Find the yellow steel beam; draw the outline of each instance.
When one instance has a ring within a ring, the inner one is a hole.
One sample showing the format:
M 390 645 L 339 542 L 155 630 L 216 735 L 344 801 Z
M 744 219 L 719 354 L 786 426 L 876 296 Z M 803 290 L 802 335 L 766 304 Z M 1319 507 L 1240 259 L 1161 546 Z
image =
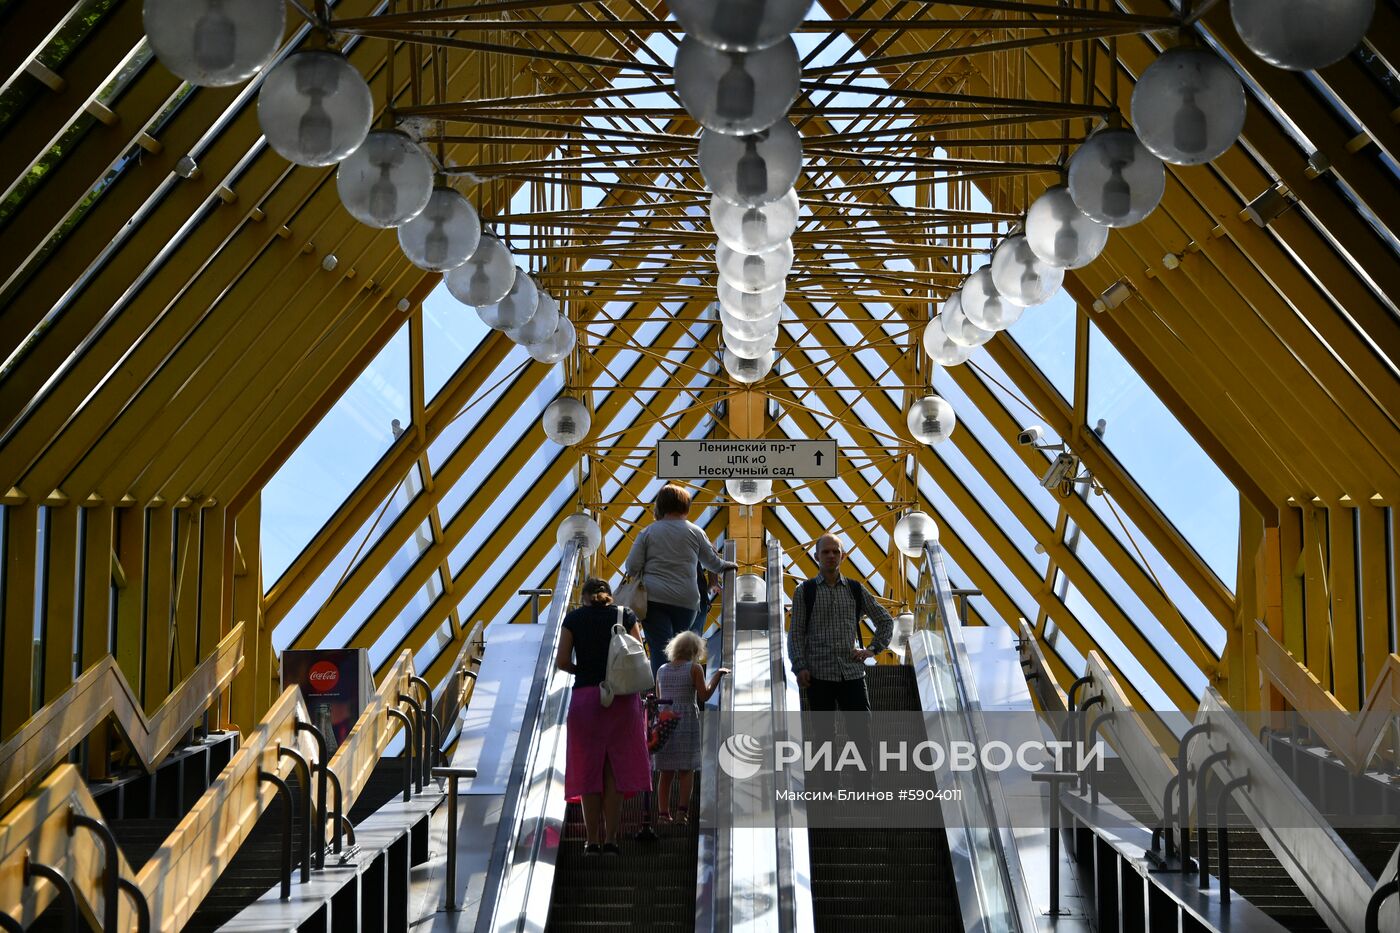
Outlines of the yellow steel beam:
M 1359 612 L 1360 618 L 1362 670 L 1359 683 L 1370 685 L 1376 681 L 1390 651 L 1390 619 L 1388 603 L 1386 516 L 1382 508 L 1372 503 L 1360 503 L 1356 508 L 1359 548 L 1357 556 L 1360 586 Z
M 75 503 L 48 507 L 46 536 L 48 549 L 43 621 L 43 703 L 47 704 L 63 693 L 73 680 L 75 650 L 74 635 L 78 601 L 79 537 L 81 510 Z
M 4 528 L 5 537 L 3 595 L 4 614 L 0 621 L 4 637 L 0 644 L 0 658 L 5 676 L 0 689 L 0 741 L 7 741 L 29 717 L 33 709 L 33 655 L 38 527 L 38 504 L 32 501 L 6 506 Z

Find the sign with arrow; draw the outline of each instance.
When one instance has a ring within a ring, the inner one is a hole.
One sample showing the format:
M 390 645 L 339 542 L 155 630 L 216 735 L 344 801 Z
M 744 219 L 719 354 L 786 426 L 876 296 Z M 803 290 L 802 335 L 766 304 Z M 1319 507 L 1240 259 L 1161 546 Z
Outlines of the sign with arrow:
M 703 480 L 708 479 L 830 479 L 836 477 L 837 449 L 835 440 L 664 440 L 657 443 L 657 477 L 663 479 Z

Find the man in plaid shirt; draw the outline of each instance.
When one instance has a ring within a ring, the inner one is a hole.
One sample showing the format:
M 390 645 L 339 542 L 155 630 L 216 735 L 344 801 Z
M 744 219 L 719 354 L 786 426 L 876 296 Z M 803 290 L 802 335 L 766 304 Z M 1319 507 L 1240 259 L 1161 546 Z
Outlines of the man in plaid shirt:
M 865 683 L 865 662 L 889 646 L 893 631 L 893 618 L 862 585 L 841 575 L 840 570 L 845 554 L 840 540 L 829 532 L 818 538 L 815 551 L 820 575 L 799 585 L 794 597 L 789 642 L 792 669 L 800 687 L 807 689 L 808 708 L 813 711 L 870 711 L 870 705 Z M 859 628 L 861 616 L 869 616 L 876 624 L 876 634 L 868 649 L 859 647 Z

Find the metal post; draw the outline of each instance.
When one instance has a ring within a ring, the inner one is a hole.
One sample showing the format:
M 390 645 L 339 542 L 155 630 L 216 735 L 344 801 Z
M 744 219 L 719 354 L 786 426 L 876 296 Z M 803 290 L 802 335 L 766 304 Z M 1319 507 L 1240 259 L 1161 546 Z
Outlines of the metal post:
M 1083 687 L 1092 683 L 1093 679 L 1091 675 L 1085 675 L 1076 679 L 1071 685 L 1067 694 L 1067 708 L 1069 712 L 1073 712 L 1076 708 L 1077 696 L 1079 690 Z
M 129 896 L 134 906 L 137 916 L 137 933 L 150 933 L 151 922 L 149 904 L 143 892 L 135 882 L 125 878 L 120 878 L 118 883 L 121 890 Z
M 348 841 L 348 844 L 352 847 L 357 846 L 354 826 L 347 816 L 340 814 L 338 820 L 338 831 L 343 832 Z
M 79 912 L 76 894 L 72 885 L 62 873 L 51 866 L 33 861 L 30 855 L 26 854 L 23 871 L 23 880 L 26 885 L 32 885 L 35 878 L 42 878 L 48 881 L 58 889 L 60 902 L 62 902 L 66 928 L 72 933 L 77 933 L 79 926 Z
M 317 758 L 317 815 L 315 821 L 315 868 L 323 871 L 326 847 L 327 791 L 327 776 L 329 772 L 326 740 L 318 728 L 309 723 L 296 720 L 295 731 L 309 733 L 318 747 Z
M 1091 723 L 1087 732 L 1087 743 L 1093 743 L 1100 728 L 1116 716 L 1116 712 L 1111 709 L 1098 715 Z M 1092 806 L 1097 806 L 1099 793 L 1099 780 L 1096 778 L 1089 781 L 1091 796 L 1090 802 Z
M 412 780 L 414 768 L 413 761 L 413 751 L 416 733 L 412 719 L 404 712 L 396 708 L 387 708 L 386 715 L 402 720 L 405 732 L 404 759 L 404 785 L 403 800 L 407 803 L 411 798 L 413 781 Z
M 409 740 L 414 744 L 415 752 L 417 751 L 417 746 L 426 727 L 423 708 L 413 697 L 407 694 L 400 693 L 397 697 L 398 702 L 409 706 L 413 713 L 414 722 L 416 727 Z M 413 774 L 415 781 L 415 792 L 421 793 L 423 789 L 423 773 L 420 761 L 419 767 L 414 769 Z
M 1049 916 L 1058 916 L 1061 912 L 1059 906 L 1060 872 L 1060 826 L 1059 819 L 1061 786 L 1067 783 L 1072 783 L 1078 780 L 1078 774 L 1073 772 L 1034 773 L 1031 778 L 1034 782 L 1050 784 L 1050 802 L 1049 825 L 1050 842 L 1049 857 Z
M 23 926 L 16 920 L 7 913 L 0 912 L 0 929 L 7 933 L 25 933 Z
M 1179 785 L 1179 815 L 1181 827 L 1181 862 L 1183 871 L 1189 871 L 1191 866 L 1190 809 L 1190 788 L 1191 776 L 1187 766 L 1190 741 L 1198 735 L 1207 734 L 1212 730 L 1208 722 L 1195 725 L 1187 729 L 1180 739 L 1177 757 L 1177 770 L 1182 779 Z
M 1217 798 L 1217 847 L 1222 906 L 1226 906 L 1230 903 L 1228 832 L 1228 807 L 1230 796 L 1234 790 L 1247 787 L 1250 781 L 1247 772 L 1244 776 L 1226 782 L 1222 787 Z
M 68 833 L 71 838 L 79 828 L 91 830 L 98 838 L 104 853 L 103 895 L 103 917 L 102 926 L 104 930 L 118 930 L 118 910 L 119 852 L 116 840 L 110 828 L 102 821 L 81 813 L 70 806 L 69 814 Z
M 553 589 L 523 589 L 517 591 L 519 595 L 527 595 L 531 597 L 531 622 L 537 624 L 540 618 L 539 613 L 539 600 L 541 596 L 547 596 L 552 595 Z
M 324 763 L 320 767 L 322 779 L 329 779 L 332 795 L 333 806 L 330 814 L 333 852 L 338 855 L 342 852 L 341 824 L 344 819 L 343 812 L 343 790 L 341 782 L 337 774 Z M 321 818 L 325 819 L 324 810 Z
M 1209 800 L 1207 794 L 1211 769 L 1216 765 L 1229 757 L 1229 751 L 1220 751 L 1207 756 L 1200 764 L 1197 770 L 1198 823 L 1200 827 L 1200 847 L 1198 886 L 1203 889 L 1210 889 L 1209 873 L 1210 862 L 1207 829 L 1209 818 Z
M 1364 933 L 1380 933 L 1379 920 L 1381 907 L 1388 898 L 1400 891 L 1400 869 L 1398 869 L 1396 877 L 1376 888 L 1368 902 L 1364 923 Z
M 431 769 L 437 765 L 436 755 L 430 750 L 435 748 L 440 732 L 434 706 L 434 700 L 431 687 L 425 679 L 417 675 L 410 675 L 410 683 L 423 691 L 424 727 L 420 736 L 422 746 L 421 765 L 424 775 L 424 782 L 427 783 L 431 775 Z
M 311 845 L 312 801 L 310 766 L 306 759 L 295 749 L 279 745 L 277 752 L 279 758 L 286 757 L 292 759 L 295 768 L 299 774 L 303 800 L 304 820 L 302 820 L 302 829 L 304 852 L 301 867 L 301 884 L 309 883 L 311 867 Z
M 1173 840 L 1173 810 L 1172 805 L 1173 793 L 1181 779 L 1180 772 L 1170 778 L 1164 788 L 1162 801 L 1163 825 L 1153 830 L 1150 852 L 1156 854 L 1160 837 L 1165 843 L 1161 857 L 1163 865 L 1175 855 L 1175 846 Z
M 458 826 L 458 778 L 473 778 L 478 774 L 475 768 L 437 767 L 431 772 L 434 777 L 445 778 L 448 783 L 449 798 L 447 847 L 446 856 L 446 911 L 453 912 L 457 911 L 456 897 Z
M 958 613 L 961 624 L 965 626 L 968 624 L 968 599 L 973 596 L 981 596 L 981 591 L 977 589 L 955 588 L 949 592 L 957 601 L 958 605 Z
M 283 803 L 282 854 L 281 888 L 280 898 L 285 901 L 291 898 L 292 848 L 292 813 L 293 803 L 290 789 L 280 775 L 260 769 L 258 777 L 260 781 L 265 781 L 273 784 Z

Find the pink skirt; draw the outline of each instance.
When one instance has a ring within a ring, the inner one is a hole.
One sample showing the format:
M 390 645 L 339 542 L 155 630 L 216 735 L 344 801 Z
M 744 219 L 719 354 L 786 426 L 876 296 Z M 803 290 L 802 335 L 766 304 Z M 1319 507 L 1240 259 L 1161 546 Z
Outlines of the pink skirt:
M 565 794 L 570 802 L 586 794 L 601 794 L 604 789 L 604 763 L 610 763 L 616 785 L 625 798 L 651 789 L 651 769 L 647 747 L 642 703 L 639 695 L 617 696 L 610 707 L 601 706 L 599 686 L 573 687 L 567 719 Z

